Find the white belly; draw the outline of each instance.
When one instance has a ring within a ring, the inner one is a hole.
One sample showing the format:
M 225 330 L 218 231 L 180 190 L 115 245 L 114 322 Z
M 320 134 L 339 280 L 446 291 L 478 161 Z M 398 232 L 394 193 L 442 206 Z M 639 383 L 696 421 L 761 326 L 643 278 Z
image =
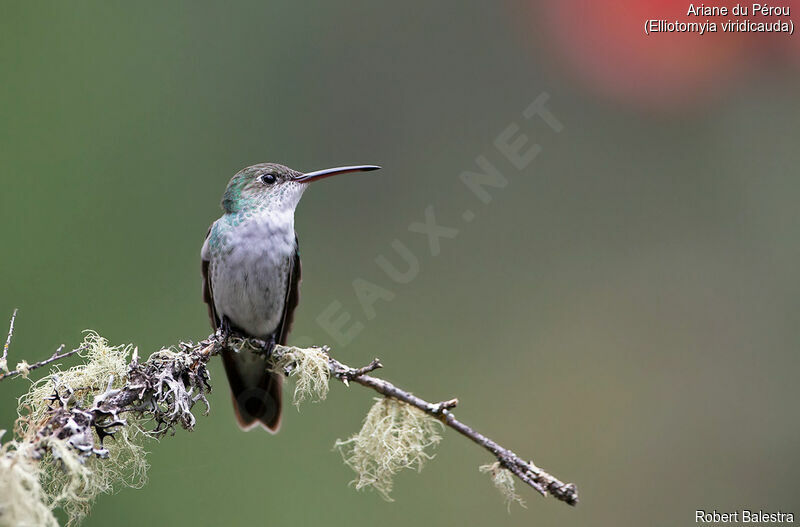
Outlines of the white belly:
M 220 253 L 211 259 L 210 269 L 214 300 L 218 316 L 226 316 L 234 326 L 255 337 L 267 338 L 278 328 L 283 316 L 288 278 L 296 249 L 293 224 L 277 229 L 275 223 L 265 220 L 250 220 L 236 227 L 229 235 Z

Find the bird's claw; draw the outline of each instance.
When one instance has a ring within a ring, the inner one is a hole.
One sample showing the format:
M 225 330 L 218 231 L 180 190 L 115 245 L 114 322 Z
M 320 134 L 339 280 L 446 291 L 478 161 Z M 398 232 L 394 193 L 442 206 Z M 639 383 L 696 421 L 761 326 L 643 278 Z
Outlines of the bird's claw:
M 222 342 L 223 346 L 228 347 L 230 337 L 232 332 L 231 330 L 231 326 L 230 322 L 227 317 L 223 316 L 221 324 L 221 334 Z

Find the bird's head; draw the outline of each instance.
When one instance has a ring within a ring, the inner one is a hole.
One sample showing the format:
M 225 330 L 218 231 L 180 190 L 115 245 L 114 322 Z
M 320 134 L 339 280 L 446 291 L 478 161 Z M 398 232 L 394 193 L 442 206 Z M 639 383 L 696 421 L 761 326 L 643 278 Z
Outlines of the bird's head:
M 222 206 L 226 213 L 234 213 L 246 210 L 270 209 L 277 211 L 293 211 L 297 205 L 308 184 L 314 181 L 335 175 L 353 172 L 377 170 L 380 166 L 368 165 L 345 166 L 303 173 L 277 163 L 261 163 L 243 169 L 233 176 L 228 185 L 222 200 Z

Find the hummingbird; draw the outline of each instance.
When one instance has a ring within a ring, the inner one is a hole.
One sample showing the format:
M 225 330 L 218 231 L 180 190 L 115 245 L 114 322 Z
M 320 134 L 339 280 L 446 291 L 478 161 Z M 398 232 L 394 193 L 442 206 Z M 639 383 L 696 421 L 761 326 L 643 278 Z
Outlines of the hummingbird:
M 301 265 L 294 223 L 294 212 L 309 183 L 335 175 L 380 169 L 375 165 L 346 166 L 303 173 L 276 163 L 261 163 L 243 169 L 234 175 L 228 184 L 221 203 L 224 214 L 210 226 L 201 250 L 203 300 L 207 305 L 211 325 L 214 330 L 221 328 L 225 336 L 233 333 L 259 339 L 266 343 L 266 349 L 255 352 L 244 347 L 238 351 L 227 348 L 222 353 L 222 359 L 231 390 L 235 415 L 239 426 L 245 431 L 260 426 L 272 434 L 277 433 L 281 422 L 282 376 L 268 371 L 268 359 L 275 345 L 285 345 L 299 299 Z

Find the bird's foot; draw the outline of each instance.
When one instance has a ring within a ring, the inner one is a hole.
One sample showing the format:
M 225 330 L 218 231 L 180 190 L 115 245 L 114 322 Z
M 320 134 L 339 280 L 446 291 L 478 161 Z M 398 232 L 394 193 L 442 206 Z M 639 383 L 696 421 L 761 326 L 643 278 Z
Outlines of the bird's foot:
M 267 340 L 259 339 L 250 339 L 251 346 L 253 346 L 257 352 L 263 355 L 265 359 L 269 359 L 272 355 L 276 344 L 274 336 L 270 336 Z
M 222 342 L 224 346 L 228 346 L 232 331 L 231 330 L 231 325 L 229 319 L 223 315 L 221 326 L 221 332 Z

